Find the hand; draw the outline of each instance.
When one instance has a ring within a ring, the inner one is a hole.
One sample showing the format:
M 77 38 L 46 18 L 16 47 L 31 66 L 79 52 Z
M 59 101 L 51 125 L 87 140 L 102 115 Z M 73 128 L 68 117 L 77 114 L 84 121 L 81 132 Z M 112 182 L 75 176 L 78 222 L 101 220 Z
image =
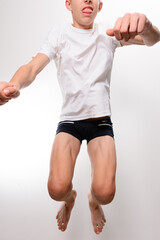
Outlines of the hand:
M 13 84 L 5 82 L 0 82 L 0 105 L 3 105 L 13 98 L 15 98 L 19 96 L 20 94 L 20 92 L 17 86 Z
M 123 40 L 128 41 L 129 39 L 133 39 L 136 35 L 140 35 L 143 34 L 152 27 L 152 24 L 147 18 L 144 14 L 136 13 L 130 14 L 132 13 L 127 13 L 122 17 L 118 18 L 113 29 L 109 29 L 106 31 L 107 35 L 111 36 L 115 36 L 118 41 Z

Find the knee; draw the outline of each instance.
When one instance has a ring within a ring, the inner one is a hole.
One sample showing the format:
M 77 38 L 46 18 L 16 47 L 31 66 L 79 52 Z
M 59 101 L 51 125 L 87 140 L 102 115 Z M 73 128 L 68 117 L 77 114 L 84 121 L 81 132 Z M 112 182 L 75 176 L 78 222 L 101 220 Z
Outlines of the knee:
M 115 187 L 115 183 L 114 185 L 113 183 L 108 185 L 102 184 L 104 185 L 99 185 L 99 186 L 94 184 L 91 189 L 92 193 L 98 202 L 103 205 L 109 204 L 114 198 L 116 189 Z
M 68 184 L 64 182 L 59 182 L 50 178 L 49 177 L 48 184 L 48 192 L 51 198 L 57 201 L 62 201 L 68 194 L 72 189 L 72 183 L 70 184 Z

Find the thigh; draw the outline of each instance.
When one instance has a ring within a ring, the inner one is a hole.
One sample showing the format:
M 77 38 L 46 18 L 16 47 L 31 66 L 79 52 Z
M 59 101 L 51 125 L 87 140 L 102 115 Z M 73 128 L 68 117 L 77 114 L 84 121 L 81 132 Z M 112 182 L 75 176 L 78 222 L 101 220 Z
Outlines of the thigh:
M 69 134 L 64 132 L 59 132 L 55 137 L 52 149 L 51 157 L 50 162 L 50 172 L 49 176 L 52 181 L 57 183 L 64 184 L 68 185 L 72 181 L 74 170 L 76 160 L 78 153 L 79 153 L 81 144 L 79 140 L 73 136 Z
M 115 184 L 116 166 L 116 154 L 115 143 L 113 137 L 106 135 L 107 136 L 103 136 L 97 137 L 88 142 L 87 148 L 91 162 L 92 172 L 92 184 L 99 187 L 104 185 L 106 186 Z

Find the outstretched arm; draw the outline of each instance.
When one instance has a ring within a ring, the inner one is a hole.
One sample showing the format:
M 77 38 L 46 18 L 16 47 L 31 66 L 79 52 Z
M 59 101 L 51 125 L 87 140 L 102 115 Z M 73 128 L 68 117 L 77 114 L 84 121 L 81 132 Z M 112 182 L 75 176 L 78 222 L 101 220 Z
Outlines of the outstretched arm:
M 160 32 L 158 28 L 152 24 L 150 20 L 144 14 L 136 13 L 130 14 L 132 13 L 127 13 L 122 17 L 118 18 L 113 28 L 114 29 L 109 29 L 106 31 L 107 35 L 111 36 L 115 36 L 117 40 L 119 40 L 123 46 L 126 45 L 136 44 L 139 45 L 144 45 L 151 46 L 155 44 L 159 41 L 160 41 Z
M 19 96 L 20 94 L 20 89 L 24 88 L 30 85 L 35 79 L 37 75 L 50 61 L 48 57 L 44 54 L 40 53 L 38 53 L 29 63 L 20 67 L 16 72 L 12 78 L 9 83 L 5 82 L 0 82 L 0 105 L 2 105 L 6 103 L 13 98 L 15 98 Z

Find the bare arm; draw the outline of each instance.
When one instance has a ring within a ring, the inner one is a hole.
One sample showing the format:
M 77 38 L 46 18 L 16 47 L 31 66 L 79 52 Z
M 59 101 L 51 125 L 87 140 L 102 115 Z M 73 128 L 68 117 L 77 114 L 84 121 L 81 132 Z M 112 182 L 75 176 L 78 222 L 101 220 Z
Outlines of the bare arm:
M 16 72 L 12 78 L 9 83 L 4 82 L 0 82 L 0 105 L 2 105 L 9 101 L 10 99 L 18 97 L 20 94 L 20 89 L 24 88 L 30 85 L 35 79 L 37 75 L 50 61 L 48 57 L 44 54 L 40 53 L 38 53 L 30 62 L 25 65 L 21 66 Z
M 113 29 L 108 29 L 106 33 L 110 36 L 115 36 L 117 40 L 119 40 L 123 46 L 126 45 L 136 44 L 137 45 L 144 45 L 151 46 L 155 44 L 159 41 L 160 41 L 160 32 L 158 28 L 156 26 L 152 25 L 151 21 L 143 14 L 137 13 L 132 13 L 134 14 L 127 13 L 122 17 L 118 18 Z
M 14 75 L 10 81 L 10 83 L 17 86 L 19 90 L 28 86 L 34 81 L 37 75 L 49 62 L 50 61 L 48 57 L 44 54 L 38 53 L 29 63 L 20 67 Z

